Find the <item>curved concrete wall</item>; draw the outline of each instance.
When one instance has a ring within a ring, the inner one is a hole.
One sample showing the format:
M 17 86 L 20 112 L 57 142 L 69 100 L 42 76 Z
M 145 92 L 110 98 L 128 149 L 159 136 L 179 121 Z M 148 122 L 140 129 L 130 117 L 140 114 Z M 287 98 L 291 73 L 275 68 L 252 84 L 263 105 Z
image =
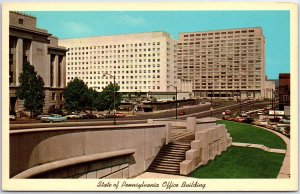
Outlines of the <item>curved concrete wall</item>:
M 113 151 L 129 149 L 133 149 L 134 153 L 128 167 L 128 177 L 132 177 L 138 175 L 146 170 L 153 160 L 166 140 L 166 125 L 160 124 L 131 124 L 133 125 L 111 126 L 93 126 L 42 128 L 10 131 L 10 176 L 12 177 L 26 170 L 46 164 L 54 162 L 65 161 L 68 159 L 75 159 L 79 157 L 111 152 Z

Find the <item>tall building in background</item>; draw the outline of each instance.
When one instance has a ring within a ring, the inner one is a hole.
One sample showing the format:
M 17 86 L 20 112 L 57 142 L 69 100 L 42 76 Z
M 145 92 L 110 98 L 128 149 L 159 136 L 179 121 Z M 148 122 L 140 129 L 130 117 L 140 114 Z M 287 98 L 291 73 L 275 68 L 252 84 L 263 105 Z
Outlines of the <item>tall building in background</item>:
M 177 58 L 178 74 L 178 78 L 193 81 L 193 91 L 196 97 L 230 97 L 239 96 L 241 91 L 242 98 L 254 98 L 263 97 L 265 88 L 265 39 L 261 28 L 244 28 L 240 29 L 221 30 L 202 32 L 194 32 L 180 33 L 179 36 Z
M 47 31 L 36 27 L 36 18 L 32 16 L 27 15 L 17 12 L 9 12 L 9 75 L 10 97 L 10 110 L 11 114 L 24 111 L 23 102 L 16 97 L 16 91 L 19 85 L 19 75 L 22 71 L 22 65 L 28 61 L 32 65 L 34 66 L 38 74 L 43 78 L 45 85 L 45 99 L 44 112 L 48 112 L 50 108 L 61 108 L 63 104 L 62 97 L 62 91 L 65 86 L 65 64 L 66 60 L 65 56 L 67 51 L 64 47 L 58 46 L 58 42 L 57 38 L 52 36 Z
M 168 33 L 162 32 L 150 32 L 148 33 L 132 34 L 124 35 L 104 36 L 59 40 L 60 44 L 68 48 L 67 57 L 66 82 L 69 82 L 76 77 L 83 80 L 88 86 L 100 91 L 108 84 L 113 81 L 111 77 L 103 75 L 108 74 L 115 75 L 116 81 L 120 86 L 120 92 L 134 92 L 139 91 L 153 94 L 166 92 L 175 91 L 174 87 L 169 87 L 169 85 L 177 85 L 177 69 L 175 53 L 176 47 L 176 41 L 173 40 Z

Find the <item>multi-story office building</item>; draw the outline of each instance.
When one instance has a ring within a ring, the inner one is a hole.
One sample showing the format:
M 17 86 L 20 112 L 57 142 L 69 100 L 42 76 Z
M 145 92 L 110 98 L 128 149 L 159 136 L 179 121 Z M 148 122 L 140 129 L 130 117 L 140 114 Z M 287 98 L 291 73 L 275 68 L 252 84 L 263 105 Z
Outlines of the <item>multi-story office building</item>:
M 178 78 L 192 80 L 193 84 L 193 91 L 196 97 L 230 97 L 239 96 L 241 91 L 242 98 L 249 97 L 254 98 L 263 97 L 265 83 L 265 39 L 261 28 L 244 28 L 242 29 L 219 30 L 213 31 L 180 33 L 179 36 L 177 57 L 178 73 Z
M 76 77 L 83 80 L 89 87 L 92 87 L 98 91 L 113 81 L 111 76 L 103 76 L 108 73 L 115 76 L 116 83 L 120 84 L 120 92 L 134 92 L 138 91 L 155 93 L 158 92 L 175 91 L 174 87 L 167 86 L 177 84 L 177 68 L 175 56 L 176 42 L 166 32 L 151 32 L 149 33 L 131 34 L 125 35 L 105 36 L 59 40 L 60 44 L 68 48 L 67 57 L 66 81 L 69 82 Z
M 22 65 L 28 61 L 32 65 L 34 66 L 36 71 L 43 79 L 45 86 L 45 99 L 44 112 L 48 112 L 50 107 L 61 108 L 63 103 L 62 98 L 62 91 L 65 86 L 65 56 L 67 50 L 63 47 L 58 46 L 58 40 L 45 30 L 36 27 L 36 17 L 31 16 L 16 12 L 9 12 L 9 74 L 10 96 L 10 109 L 11 113 L 24 111 L 23 102 L 16 97 L 16 91 L 19 85 L 19 75 L 22 71 Z
M 285 110 L 286 115 L 289 115 L 290 103 L 290 74 L 288 73 L 281 73 L 283 74 L 279 74 L 279 89 L 278 93 L 279 97 L 279 110 Z

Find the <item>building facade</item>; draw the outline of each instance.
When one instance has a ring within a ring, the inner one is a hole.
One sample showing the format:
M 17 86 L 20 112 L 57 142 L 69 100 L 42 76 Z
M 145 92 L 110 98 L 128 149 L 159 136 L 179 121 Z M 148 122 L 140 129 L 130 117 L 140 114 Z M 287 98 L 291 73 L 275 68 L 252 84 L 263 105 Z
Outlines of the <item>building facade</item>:
M 289 109 L 290 105 L 290 74 L 279 74 L 279 89 L 278 93 L 279 97 L 279 110 L 282 110 Z
M 177 56 L 178 78 L 188 80 L 192 80 L 193 84 L 193 92 L 196 97 L 237 97 L 241 94 L 242 98 L 258 98 L 263 97 L 264 93 L 265 79 L 265 39 L 261 28 L 245 28 L 239 29 L 220 30 L 203 32 L 196 32 L 180 33 L 179 36 Z
M 126 35 L 106 36 L 58 40 L 60 44 L 68 48 L 67 56 L 66 83 L 77 77 L 85 82 L 88 86 L 100 91 L 113 80 L 111 76 L 103 76 L 109 74 L 115 76 L 115 80 L 120 87 L 120 92 L 131 92 L 133 93 L 137 91 L 145 93 L 152 92 L 158 92 L 175 91 L 174 87 L 169 86 L 177 84 L 177 68 L 175 55 L 176 43 L 166 32 L 149 32 L 151 33 L 130 34 Z
M 9 75 L 10 97 L 10 110 L 11 114 L 24 112 L 23 101 L 16 98 L 16 91 L 19 85 L 19 75 L 22 71 L 22 67 L 24 63 L 28 62 L 35 67 L 36 72 L 42 77 L 45 84 L 45 104 L 42 112 L 48 112 L 50 108 L 61 108 L 63 104 L 62 97 L 62 91 L 65 86 L 65 74 L 66 72 L 65 67 L 66 59 L 65 55 L 67 50 L 64 47 L 58 46 L 58 39 L 50 35 L 47 31 L 36 27 L 36 18 L 19 12 L 9 12 Z

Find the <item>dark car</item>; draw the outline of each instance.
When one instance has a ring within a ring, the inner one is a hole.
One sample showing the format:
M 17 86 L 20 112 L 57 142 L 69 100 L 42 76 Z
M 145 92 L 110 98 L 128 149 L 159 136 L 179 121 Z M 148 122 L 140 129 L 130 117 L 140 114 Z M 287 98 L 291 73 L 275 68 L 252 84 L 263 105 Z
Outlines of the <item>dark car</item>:
M 249 117 L 248 117 L 244 119 L 243 123 L 252 124 L 253 124 L 254 120 L 253 118 Z

